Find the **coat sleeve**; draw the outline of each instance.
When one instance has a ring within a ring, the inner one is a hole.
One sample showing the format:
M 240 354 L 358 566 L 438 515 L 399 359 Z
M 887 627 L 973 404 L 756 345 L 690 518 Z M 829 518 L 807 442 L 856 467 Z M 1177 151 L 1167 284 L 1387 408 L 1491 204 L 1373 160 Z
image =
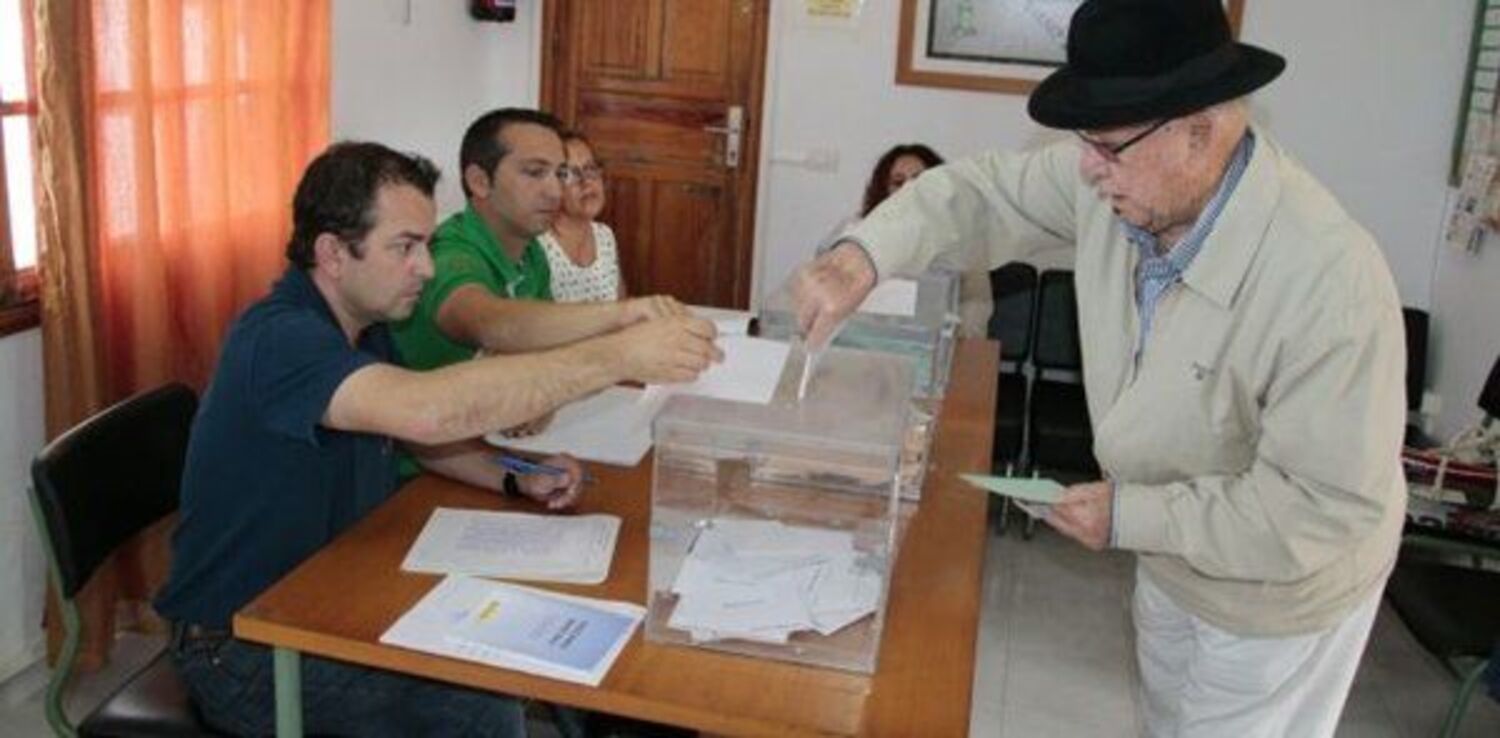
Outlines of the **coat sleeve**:
M 1012 260 L 1026 259 L 1044 250 L 1072 247 L 1075 233 L 1075 198 L 1088 191 L 1080 183 L 1077 173 L 1078 147 L 1066 142 L 1023 153 L 992 152 L 931 169 L 895 193 L 846 234 L 846 238 L 861 244 L 870 255 L 880 277 L 919 272 L 939 257 L 964 270 L 990 270 Z

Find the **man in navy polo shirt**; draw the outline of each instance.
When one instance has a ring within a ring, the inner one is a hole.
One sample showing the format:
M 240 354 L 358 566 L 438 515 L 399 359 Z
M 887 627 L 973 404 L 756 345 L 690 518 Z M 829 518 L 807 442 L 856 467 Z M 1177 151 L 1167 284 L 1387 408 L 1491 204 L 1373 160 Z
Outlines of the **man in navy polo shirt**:
M 173 568 L 156 606 L 174 624 L 173 659 L 209 724 L 234 734 L 268 734 L 274 726 L 270 649 L 229 636 L 231 614 L 390 496 L 398 486 L 394 441 L 402 441 L 428 469 L 480 486 L 525 494 L 555 508 L 571 505 L 580 492 L 581 469 L 568 457 L 548 459 L 567 473 L 508 479 L 474 439 L 488 431 L 529 421 L 572 399 L 624 380 L 655 382 L 688 381 L 717 359 L 712 323 L 687 316 L 663 317 L 551 351 L 481 359 L 425 373 L 403 369 L 385 324 L 409 316 L 434 268 L 427 246 L 436 221 L 432 193 L 438 173 L 431 163 L 372 143 L 340 143 L 309 164 L 294 198 L 294 231 L 286 252 L 291 265 L 268 296 L 245 311 L 231 330 L 194 425 L 182 485 L 181 518 L 173 539 Z M 515 699 L 317 658 L 301 660 L 306 727 L 309 732 L 351 735 L 525 735 L 522 704 Z

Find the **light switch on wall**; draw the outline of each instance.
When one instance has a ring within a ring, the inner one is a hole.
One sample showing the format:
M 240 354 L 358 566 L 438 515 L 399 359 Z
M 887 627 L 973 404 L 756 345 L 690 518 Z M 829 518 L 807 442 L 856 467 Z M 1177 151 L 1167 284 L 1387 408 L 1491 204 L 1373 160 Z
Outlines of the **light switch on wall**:
M 772 163 L 794 166 L 812 171 L 825 172 L 837 172 L 839 162 L 839 155 L 837 149 L 819 148 L 804 150 L 784 150 L 775 152 L 771 158 Z
M 813 149 L 808 151 L 806 166 L 809 170 L 824 172 L 834 172 L 838 171 L 839 157 L 837 149 Z

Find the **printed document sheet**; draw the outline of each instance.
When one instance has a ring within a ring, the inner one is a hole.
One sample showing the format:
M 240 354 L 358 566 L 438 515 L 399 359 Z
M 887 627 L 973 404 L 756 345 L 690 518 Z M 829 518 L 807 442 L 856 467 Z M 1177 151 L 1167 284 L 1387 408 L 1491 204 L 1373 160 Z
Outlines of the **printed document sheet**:
M 561 516 L 463 509 L 436 508 L 401 564 L 404 571 L 443 574 L 460 574 L 540 581 L 598 584 L 607 578 L 621 521 L 619 517 L 610 515 Z
M 455 574 L 444 579 L 379 638 L 383 643 L 592 686 L 600 683 L 644 616 L 644 609 L 636 604 L 577 597 Z

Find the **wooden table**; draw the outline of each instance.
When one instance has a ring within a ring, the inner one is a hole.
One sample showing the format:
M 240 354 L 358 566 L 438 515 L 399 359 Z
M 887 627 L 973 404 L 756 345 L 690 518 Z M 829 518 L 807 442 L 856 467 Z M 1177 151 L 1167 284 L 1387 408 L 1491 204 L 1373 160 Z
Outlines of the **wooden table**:
M 521 508 L 487 492 L 434 476 L 420 478 L 246 606 L 233 618 L 235 636 L 275 648 L 279 734 L 301 734 L 299 652 L 495 691 L 726 735 L 967 736 L 976 651 L 986 524 L 986 495 L 959 481 L 957 473 L 989 470 L 998 351 L 993 341 L 961 341 L 937 430 L 923 499 L 906 535 L 895 567 L 877 672 L 872 676 L 646 642 L 638 631 L 599 687 L 589 687 L 382 645 L 378 637 L 434 585 L 438 577 L 401 572 L 399 564 L 434 507 Z M 645 602 L 651 467 L 649 459 L 632 469 L 592 465 L 600 480 L 589 488 L 579 511 L 618 514 L 623 520 L 609 580 L 598 586 L 555 585 L 549 588 L 601 598 Z

